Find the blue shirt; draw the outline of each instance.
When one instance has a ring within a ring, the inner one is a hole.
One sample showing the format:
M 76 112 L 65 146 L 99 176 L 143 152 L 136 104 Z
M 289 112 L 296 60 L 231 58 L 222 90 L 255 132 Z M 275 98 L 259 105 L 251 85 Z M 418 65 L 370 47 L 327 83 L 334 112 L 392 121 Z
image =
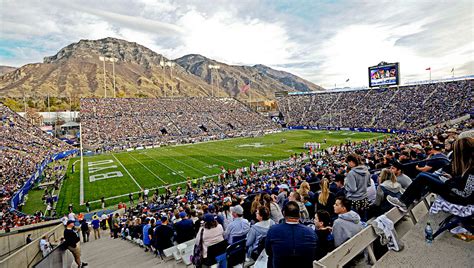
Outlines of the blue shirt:
M 98 229 L 100 225 L 100 220 L 98 219 L 93 219 L 91 223 L 93 227 L 93 229 Z
M 150 226 L 152 225 L 148 224 L 143 227 L 143 243 L 146 245 L 150 245 L 151 243 L 149 236 L 149 229 L 152 227 Z
M 250 230 L 250 226 L 249 221 L 241 217 L 238 217 L 233 220 L 227 227 L 224 234 L 224 238 L 231 244 L 236 241 L 233 241 L 233 237 L 246 235 L 249 231 Z

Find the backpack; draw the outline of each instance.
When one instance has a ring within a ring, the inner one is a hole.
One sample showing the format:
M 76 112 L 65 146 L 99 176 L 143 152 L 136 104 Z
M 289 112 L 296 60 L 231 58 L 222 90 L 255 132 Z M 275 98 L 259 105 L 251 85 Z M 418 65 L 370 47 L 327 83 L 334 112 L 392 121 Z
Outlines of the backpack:
M 202 267 L 203 257 L 203 237 L 204 227 L 201 231 L 200 235 L 200 239 L 198 243 L 194 246 L 193 255 L 190 256 L 190 259 L 193 264 L 197 267 Z

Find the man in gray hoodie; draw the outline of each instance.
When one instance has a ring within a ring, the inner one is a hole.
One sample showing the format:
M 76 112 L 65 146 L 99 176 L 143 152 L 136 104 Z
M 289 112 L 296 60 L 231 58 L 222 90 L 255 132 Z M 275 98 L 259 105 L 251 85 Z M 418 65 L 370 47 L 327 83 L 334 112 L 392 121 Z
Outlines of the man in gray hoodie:
M 362 161 L 360 156 L 356 154 L 349 154 L 346 158 L 347 162 L 351 168 L 350 172 L 346 176 L 344 185 L 346 192 L 346 196 L 352 203 L 352 207 L 365 221 L 367 217 L 367 210 L 370 204 L 369 199 L 368 201 L 367 187 L 370 186 L 370 173 L 368 170 L 367 166 L 363 165 Z
M 344 197 L 337 197 L 334 206 L 334 210 L 337 215 L 338 213 L 338 218 L 334 221 L 332 235 L 333 233 L 335 247 L 337 247 L 355 235 L 363 229 L 360 220 L 360 216 L 355 212 L 351 210 L 351 201 Z

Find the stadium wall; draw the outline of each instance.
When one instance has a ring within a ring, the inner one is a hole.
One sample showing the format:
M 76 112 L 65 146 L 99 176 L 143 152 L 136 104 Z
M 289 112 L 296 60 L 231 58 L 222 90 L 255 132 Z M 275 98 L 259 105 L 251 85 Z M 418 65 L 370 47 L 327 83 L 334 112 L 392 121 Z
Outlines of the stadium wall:
M 316 126 L 291 126 L 287 128 L 290 130 L 322 130 L 345 131 L 366 132 L 387 133 L 395 134 L 414 133 L 415 131 L 406 130 L 400 129 L 395 129 L 373 128 L 354 128 L 336 127 L 324 126 L 320 127 Z
M 22 203 L 24 199 L 24 197 L 28 192 L 34 185 L 38 180 L 44 169 L 48 164 L 54 161 L 62 159 L 70 155 L 77 153 L 79 151 L 76 149 L 72 150 L 71 150 L 55 154 L 51 157 L 47 159 L 45 159 L 42 163 L 37 169 L 35 173 L 27 180 L 21 189 L 16 192 L 11 200 L 11 205 L 12 209 L 17 209 L 18 205 Z

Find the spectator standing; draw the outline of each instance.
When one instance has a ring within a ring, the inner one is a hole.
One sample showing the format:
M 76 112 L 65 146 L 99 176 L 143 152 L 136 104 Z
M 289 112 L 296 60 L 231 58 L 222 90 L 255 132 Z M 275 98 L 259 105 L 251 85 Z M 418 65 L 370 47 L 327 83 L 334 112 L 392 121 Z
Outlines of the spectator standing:
M 370 204 L 368 199 L 367 188 L 370 184 L 370 174 L 368 170 L 367 166 L 363 165 L 360 156 L 354 153 L 350 154 L 346 157 L 346 161 L 351 168 L 350 172 L 347 175 L 345 181 L 344 186 L 346 190 L 346 197 L 350 200 L 355 211 L 361 216 L 363 220 L 367 220 L 367 210 Z
M 26 244 L 28 244 L 32 242 L 31 234 L 28 234 L 26 240 Z
M 81 261 L 80 239 L 78 235 L 74 229 L 74 225 L 75 221 L 71 220 L 70 219 L 67 223 L 66 229 L 64 230 L 64 234 L 65 244 L 69 251 L 70 250 L 74 257 L 76 263 L 78 267 L 83 267 L 89 265 L 86 263 Z
M 93 229 L 94 237 L 94 239 L 100 239 L 100 222 L 99 218 L 97 214 L 94 214 L 92 218 L 91 224 Z
M 42 252 L 42 256 L 45 257 L 52 249 L 51 245 L 48 240 L 46 235 L 42 237 L 40 241 L 40 249 Z
M 162 216 L 161 219 L 161 225 L 157 226 L 154 231 L 154 246 L 158 251 L 161 254 L 163 254 L 163 250 L 169 248 L 173 246 L 173 238 L 174 232 L 173 228 L 169 225 L 168 217 L 166 216 Z
M 113 233 L 113 237 L 114 239 L 118 238 L 118 232 L 120 231 L 120 227 L 119 222 L 120 224 L 119 215 L 117 212 L 112 219 L 111 226 L 112 231 Z
M 195 237 L 194 229 L 194 225 L 192 219 L 189 219 L 185 211 L 179 213 L 179 218 L 180 216 L 181 220 L 175 224 L 176 236 L 176 241 L 178 244 L 183 243 L 192 239 Z
M 313 267 L 314 254 L 317 246 L 317 238 L 315 232 L 310 228 L 299 223 L 300 213 L 299 205 L 295 201 L 290 201 L 285 205 L 283 213 L 285 218 L 285 223 L 273 225 L 268 231 L 265 244 L 265 249 L 268 256 L 268 267 L 278 268 L 281 267 L 292 267 L 297 264 L 299 268 Z
M 81 226 L 80 226 L 83 239 L 84 244 L 85 243 L 89 241 L 89 236 L 90 232 L 89 230 L 89 226 L 86 220 L 84 219 L 82 219 L 80 223 L 81 223 Z
M 350 209 L 352 205 L 350 200 L 343 197 L 338 197 L 335 202 L 334 209 L 335 213 L 338 214 L 338 218 L 334 221 L 333 228 L 334 245 L 337 247 L 352 237 L 363 229 L 361 223 L 361 219 L 359 215 L 355 212 Z

